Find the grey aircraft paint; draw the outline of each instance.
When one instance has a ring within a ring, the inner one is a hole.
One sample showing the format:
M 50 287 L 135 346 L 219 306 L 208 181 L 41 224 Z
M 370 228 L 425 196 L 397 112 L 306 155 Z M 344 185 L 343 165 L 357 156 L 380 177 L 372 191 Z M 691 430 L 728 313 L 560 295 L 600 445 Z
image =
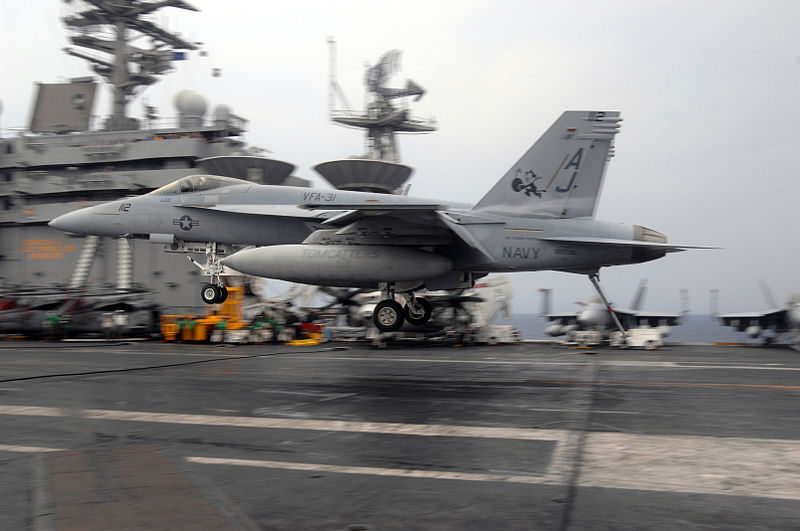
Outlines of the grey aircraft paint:
M 491 272 L 557 270 L 595 276 L 601 267 L 650 261 L 691 247 L 671 244 L 662 233 L 637 225 L 599 221 L 593 217 L 620 120 L 619 112 L 566 111 L 473 208 L 417 198 L 361 192 L 260 185 L 223 177 L 199 175 L 184 178 L 143 196 L 92 207 L 53 219 L 51 226 L 73 233 L 141 237 L 178 248 L 188 242 L 263 246 L 241 250 L 220 260 L 211 250 L 205 272 L 220 286 L 219 274 L 225 266 L 243 273 L 315 284 L 361 287 L 382 285 L 387 294 L 421 288 L 448 289 L 470 287 L 475 279 Z M 332 258 L 312 259 L 303 250 L 319 249 L 323 244 Z M 359 247 L 381 255 L 381 261 L 353 251 Z

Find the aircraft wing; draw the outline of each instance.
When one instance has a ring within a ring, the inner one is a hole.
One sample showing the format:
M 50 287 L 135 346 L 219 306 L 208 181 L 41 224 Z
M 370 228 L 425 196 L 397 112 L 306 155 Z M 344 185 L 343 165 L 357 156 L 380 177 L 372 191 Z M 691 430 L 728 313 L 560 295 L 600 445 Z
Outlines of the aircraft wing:
M 347 204 L 335 203 L 305 203 L 298 206 L 301 208 L 312 210 L 330 210 L 363 211 L 367 212 L 372 211 L 415 210 L 439 210 L 447 208 L 446 206 L 433 203 L 412 203 L 408 202 L 388 203 L 368 202 Z
M 365 218 L 381 216 L 401 215 L 404 221 L 411 223 L 423 221 L 429 222 L 426 218 L 437 211 L 440 207 L 436 205 L 381 205 L 381 209 L 372 207 L 368 208 L 348 209 L 344 212 L 334 215 L 325 221 L 324 225 L 337 226 L 346 225 Z
M 330 217 L 331 213 L 319 212 L 313 212 L 295 205 L 277 205 L 255 204 L 225 204 L 205 205 L 186 204 L 176 206 L 180 208 L 209 210 L 241 214 L 256 215 L 278 217 L 287 217 L 309 219 L 323 219 Z
M 729 314 L 717 316 L 722 325 L 734 327 L 739 331 L 744 331 L 751 326 L 758 326 L 765 330 L 771 328 L 779 332 L 787 331 L 789 327 L 788 311 L 785 309 L 776 309 L 763 312 L 747 312 L 736 314 Z
M 624 323 L 626 327 L 638 327 L 646 325 L 650 327 L 655 327 L 664 325 L 673 326 L 680 324 L 681 314 L 652 312 L 647 312 L 618 307 L 614 306 L 613 309 L 618 318 Z
M 651 327 L 655 327 L 663 325 L 674 326 L 680 324 L 681 314 L 667 313 L 641 312 L 634 312 L 629 315 L 629 318 L 639 326 L 646 325 Z
M 392 218 L 383 225 L 392 227 L 392 234 L 412 238 L 418 234 L 427 237 L 435 230 L 449 238 L 455 237 L 482 254 L 490 261 L 494 260 L 490 254 L 466 227 L 453 218 L 453 214 L 446 212 L 447 206 L 433 203 L 382 203 L 342 204 L 308 203 L 299 207 L 310 210 L 325 210 L 329 212 L 333 206 L 345 211 L 338 215 L 333 215 L 323 222 L 324 227 L 344 227 L 376 217 Z M 472 223 L 498 223 L 498 222 L 477 217 L 471 214 L 462 217 L 468 217 Z
M 363 218 L 395 214 L 402 214 L 403 218 L 411 222 L 416 218 L 421 218 L 445 207 L 437 204 L 423 203 L 367 203 L 345 204 L 317 203 L 308 203 L 297 206 L 308 211 L 327 211 L 331 214 L 324 224 L 331 226 L 341 226 L 349 224 Z
M 298 205 L 252 204 L 218 204 L 181 204 L 179 208 L 201 209 L 240 214 L 324 220 L 323 224 L 330 226 L 343 226 L 364 218 L 385 215 L 402 214 L 403 219 L 413 223 L 416 218 L 424 218 L 426 214 L 430 214 L 443 207 L 435 204 L 410 204 L 406 203 L 396 204 L 333 204 L 327 203 L 311 203 Z M 431 220 L 425 220 L 426 224 Z
M 576 324 L 577 320 L 578 314 L 574 312 L 569 313 L 554 313 L 545 315 L 548 321 L 556 321 L 556 324 L 565 325 Z

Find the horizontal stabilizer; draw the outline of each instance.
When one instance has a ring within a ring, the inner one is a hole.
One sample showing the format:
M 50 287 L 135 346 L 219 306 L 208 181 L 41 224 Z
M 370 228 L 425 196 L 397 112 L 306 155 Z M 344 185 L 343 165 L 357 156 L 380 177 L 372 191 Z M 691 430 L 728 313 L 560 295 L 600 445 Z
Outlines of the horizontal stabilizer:
M 468 245 L 482 254 L 492 263 L 494 259 L 477 238 L 466 228 L 462 225 L 456 222 L 447 214 L 443 212 L 439 212 L 439 219 L 463 241 Z
M 719 249 L 718 247 L 690 245 L 629 240 L 589 237 L 579 237 L 563 236 L 561 237 L 544 237 L 540 239 L 547 241 L 596 245 L 626 247 L 634 247 L 666 250 L 666 252 L 675 252 L 692 249 Z

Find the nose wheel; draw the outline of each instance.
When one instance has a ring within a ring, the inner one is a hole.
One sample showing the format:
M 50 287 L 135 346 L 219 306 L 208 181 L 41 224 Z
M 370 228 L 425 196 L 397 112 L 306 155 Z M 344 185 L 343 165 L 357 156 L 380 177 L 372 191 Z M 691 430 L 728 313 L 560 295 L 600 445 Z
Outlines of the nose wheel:
M 212 284 L 205 284 L 201 290 L 201 299 L 207 304 L 218 304 L 224 302 L 228 296 L 228 292 L 225 287 Z
M 203 273 L 203 275 L 209 276 L 211 282 L 203 285 L 200 292 L 201 298 L 205 304 L 218 304 L 224 302 L 228 296 L 228 292 L 220 278 L 224 271 L 224 267 L 220 262 L 220 258 L 218 255 L 218 250 L 222 253 L 226 254 L 230 251 L 225 247 L 218 248 L 218 244 L 214 242 L 208 242 L 206 245 L 206 264 L 200 264 L 191 257 L 187 256 L 188 261 L 198 267 Z

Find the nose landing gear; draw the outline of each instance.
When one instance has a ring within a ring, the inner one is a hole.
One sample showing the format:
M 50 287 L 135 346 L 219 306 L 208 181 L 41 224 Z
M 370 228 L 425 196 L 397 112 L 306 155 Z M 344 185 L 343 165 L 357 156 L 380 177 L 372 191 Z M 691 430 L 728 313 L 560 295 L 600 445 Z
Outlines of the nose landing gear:
M 224 271 L 224 267 L 221 263 L 221 259 L 217 254 L 228 254 L 226 246 L 218 250 L 216 242 L 210 242 L 206 244 L 206 263 L 202 265 L 190 257 L 187 257 L 189 261 L 202 270 L 203 274 L 210 277 L 210 282 L 203 285 L 200 292 L 201 298 L 206 304 L 219 304 L 225 301 L 228 296 L 228 292 L 221 279 L 221 276 Z
M 204 284 L 201 290 L 201 299 L 207 304 L 216 304 L 224 302 L 228 296 L 227 288 L 223 285 L 209 284 Z

